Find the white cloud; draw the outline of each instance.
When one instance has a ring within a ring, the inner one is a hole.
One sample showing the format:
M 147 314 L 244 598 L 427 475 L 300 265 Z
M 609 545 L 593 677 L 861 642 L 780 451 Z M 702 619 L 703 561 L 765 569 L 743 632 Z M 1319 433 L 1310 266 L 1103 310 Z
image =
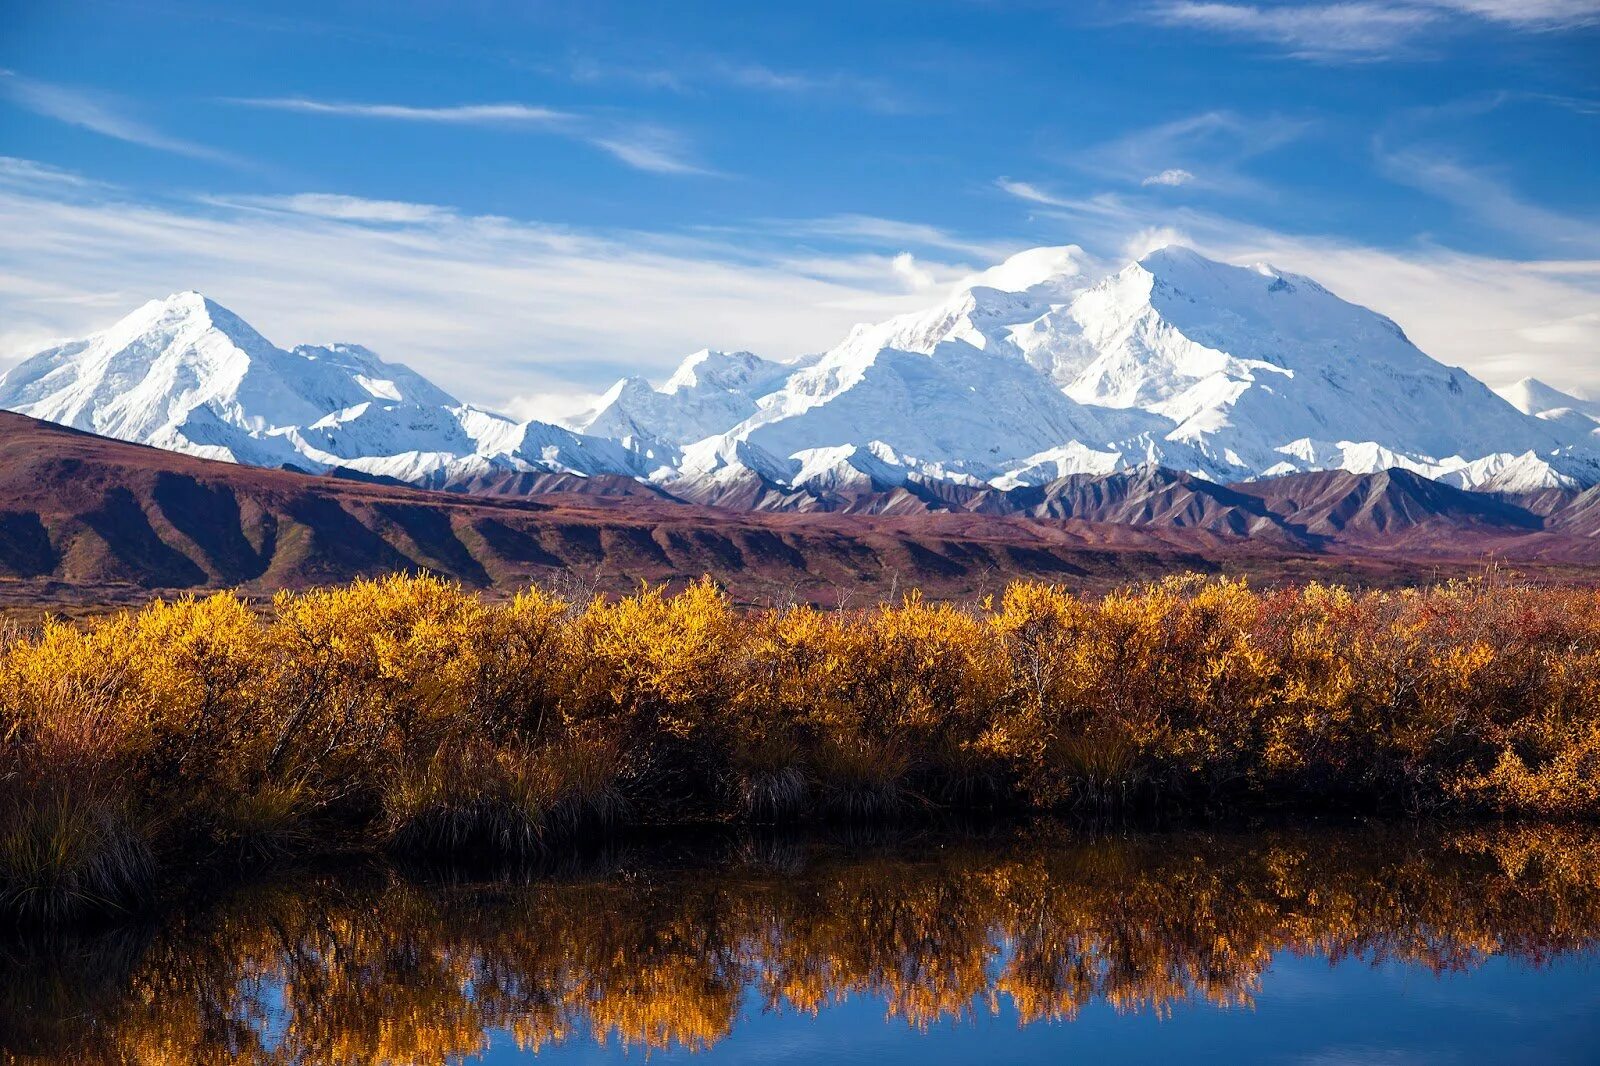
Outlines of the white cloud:
M 397 104 L 315 100 L 302 97 L 274 97 L 266 98 L 234 98 L 227 102 L 254 108 L 317 115 L 418 123 L 487 127 L 530 128 L 578 140 L 607 153 L 630 167 L 647 172 L 680 175 L 710 175 L 714 172 L 694 162 L 677 134 L 652 125 L 623 122 L 573 111 L 518 103 L 505 103 L 423 107 Z
M 635 169 L 656 173 L 710 176 L 715 176 L 717 172 L 689 161 L 676 134 L 653 127 L 637 127 L 626 131 L 591 138 L 590 143 Z
M 459 216 L 450 209 L 436 205 L 397 201 L 368 199 L 335 194 L 302 193 L 280 196 L 205 197 L 202 201 L 220 207 L 254 208 L 265 211 L 278 211 L 322 218 L 358 222 L 406 224 L 451 221 Z
M 1323 4 L 1256 5 L 1183 0 L 1159 5 L 1150 12 L 1156 20 L 1167 25 L 1203 29 L 1277 44 L 1297 57 L 1327 59 L 1357 59 L 1385 57 L 1406 44 L 1437 17 L 1434 12 L 1414 5 L 1360 1 Z
M 907 288 L 913 291 L 923 290 L 933 287 L 938 280 L 932 272 L 920 266 L 910 252 L 902 252 L 892 257 L 891 267 L 895 275 L 903 280 Z
M 578 121 L 575 113 L 548 108 L 514 103 L 432 107 L 328 101 L 322 101 L 298 97 L 234 98 L 228 102 L 250 107 L 303 113 L 432 123 L 478 125 L 505 124 L 551 126 Z
M 603 391 L 576 389 L 559 385 L 516 395 L 499 406 L 501 412 L 519 420 L 533 419 L 559 425 L 573 425 L 578 417 L 594 409 L 604 395 Z
M 1032 203 L 1053 206 L 1067 206 L 1067 201 L 1056 197 L 1046 192 L 1034 184 L 1002 177 L 996 180 L 995 185 L 1003 191 L 1019 199 Z
M 0 155 L 0 182 L 11 184 L 75 189 L 106 188 L 105 183 L 94 181 L 68 170 L 30 160 Z
M 1191 185 L 1208 192 L 1256 198 L 1272 195 L 1272 190 L 1243 172 L 1247 162 L 1295 141 L 1313 127 L 1311 121 L 1279 115 L 1245 116 L 1223 108 L 1195 113 L 1132 131 L 1108 141 L 1075 150 L 1060 161 L 1068 168 L 1097 179 L 1129 186 L 1164 186 Z
M 1143 186 L 1170 186 L 1174 187 L 1188 184 L 1194 181 L 1194 174 L 1187 170 L 1180 168 L 1168 168 L 1145 178 L 1139 183 Z
M 603 388 L 623 373 L 663 376 L 684 354 L 702 347 L 745 348 L 780 359 L 826 348 L 856 323 L 917 308 L 927 297 L 908 293 L 889 252 L 794 257 L 789 240 L 776 252 L 769 234 L 682 235 L 583 231 L 511 219 L 463 215 L 441 207 L 316 194 L 248 200 L 214 198 L 177 205 L 142 203 L 116 191 L 60 192 L 0 182 L 0 342 L 11 357 L 49 341 L 102 328 L 147 299 L 197 287 L 281 343 L 358 341 L 413 366 L 466 400 L 499 407 L 534 394 L 580 394 Z M 918 259 L 916 267 L 943 279 L 965 267 Z
M 844 214 L 815 219 L 793 220 L 769 220 L 765 225 L 771 232 L 798 237 L 820 237 L 880 248 L 887 244 L 907 245 L 973 257 L 986 262 L 1003 258 L 1020 247 L 1016 241 L 981 240 L 954 234 L 945 229 L 931 225 L 857 214 Z
M 1600 223 L 1569 215 L 1525 200 L 1486 171 L 1465 164 L 1451 156 L 1422 146 L 1396 150 L 1379 147 L 1378 164 L 1388 176 L 1458 206 L 1470 220 L 1484 223 L 1510 235 L 1543 247 L 1579 248 L 1586 253 L 1600 251 Z
M 599 60 L 591 57 L 578 57 L 557 71 L 580 83 L 621 83 L 688 94 L 709 87 L 726 87 L 781 96 L 834 99 L 879 112 L 894 113 L 908 109 L 905 99 L 884 80 L 847 71 L 818 72 L 775 68 L 761 63 L 714 56 L 685 57 L 671 65 Z
M 1201 29 L 1278 45 L 1297 58 L 1352 61 L 1380 59 L 1413 52 L 1430 35 L 1478 21 L 1527 32 L 1549 32 L 1579 28 L 1600 23 L 1600 0 L 1345 0 L 1323 3 L 1240 3 L 1203 0 L 1173 0 L 1148 7 L 1143 16 L 1166 26 Z
M 0 91 L 17 105 L 41 115 L 118 140 L 186 157 L 235 166 L 241 165 L 241 161 L 227 153 L 164 133 L 124 113 L 110 100 L 77 90 L 27 77 L 10 70 L 0 69 Z
M 1125 259 L 1132 261 L 1140 260 L 1153 251 L 1171 245 L 1191 246 L 1196 242 L 1185 232 L 1173 226 L 1154 226 L 1141 229 L 1124 243 L 1121 250 Z
M 1600 23 L 1600 0 L 1423 0 L 1434 6 L 1481 17 L 1490 20 L 1537 29 L 1564 29 Z

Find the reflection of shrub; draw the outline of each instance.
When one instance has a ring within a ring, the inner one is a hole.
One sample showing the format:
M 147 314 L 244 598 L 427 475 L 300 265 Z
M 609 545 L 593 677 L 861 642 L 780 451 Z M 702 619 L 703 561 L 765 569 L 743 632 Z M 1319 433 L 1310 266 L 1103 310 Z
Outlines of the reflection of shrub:
M 308 877 L 231 892 L 135 936 L 30 935 L 0 949 L 0 1054 L 60 1063 L 195 1062 L 445 1062 L 482 1054 L 489 1040 L 514 1040 L 522 1051 L 594 1041 L 640 1048 L 705 1048 L 722 1040 L 758 1011 L 815 1012 L 846 1000 L 880 999 L 880 1013 L 916 1027 L 1006 1010 L 1022 1023 L 1072 1019 L 1091 1006 L 1164 1015 L 1185 1004 L 1248 1005 L 1281 954 L 1401 964 L 1437 974 L 1474 969 L 1493 956 L 1532 966 L 1589 949 L 1600 934 L 1600 832 L 1589 826 L 1512 826 L 1104 835 L 1049 824 L 993 829 L 979 836 L 920 827 L 910 836 L 859 823 L 829 834 L 746 839 L 723 859 L 703 863 L 676 847 L 659 863 L 639 859 L 549 878 L 439 881 L 366 876 Z
M 322 846 L 522 855 L 630 818 L 880 819 L 933 805 L 1213 809 L 1265 804 L 1416 811 L 1445 808 L 1587 818 L 1600 813 L 1600 595 L 1490 580 L 1392 594 L 1313 586 L 1257 594 L 1241 582 L 1180 577 L 1089 600 L 1045 584 L 1012 584 L 996 604 L 932 605 L 917 597 L 860 611 L 737 611 L 712 583 L 576 605 L 537 590 L 494 604 L 434 577 L 393 577 L 278 597 L 263 618 L 232 594 L 164 603 L 75 625 L 50 622 L 30 636 L 0 632 L 0 816 L 18 835 L 16 869 L 41 871 L 60 853 L 60 886 L 96 867 L 81 850 L 48 844 L 63 833 L 98 842 L 107 864 L 133 863 L 121 837 L 166 854 L 258 861 Z M 43 808 L 60 794 L 101 796 L 84 809 Z

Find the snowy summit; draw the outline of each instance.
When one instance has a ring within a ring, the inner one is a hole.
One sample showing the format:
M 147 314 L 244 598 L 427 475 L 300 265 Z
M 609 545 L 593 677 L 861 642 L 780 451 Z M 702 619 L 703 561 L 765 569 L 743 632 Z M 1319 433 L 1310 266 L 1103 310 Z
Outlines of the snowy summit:
M 1230 266 L 1173 245 L 1106 273 L 1076 246 L 1031 249 L 969 278 L 927 310 L 857 327 L 829 351 L 784 364 L 747 352 L 699 351 L 658 387 L 639 377 L 623 378 L 570 426 L 518 421 L 466 405 L 405 367 L 352 344 L 279 349 L 230 312 L 193 291 L 150 302 L 100 334 L 42 351 L 0 378 L 0 407 L 109 436 L 240 463 L 323 471 L 339 467 L 440 488 L 499 473 L 619 474 L 694 494 L 750 482 L 790 489 L 886 488 L 916 478 L 1009 488 L 1154 464 L 1224 482 L 1323 468 L 1365 473 L 1397 466 L 1465 488 L 1516 491 L 1600 482 L 1600 408 L 1529 379 L 1499 395 L 1468 374 L 1427 357 L 1390 319 L 1341 299 L 1309 278 L 1262 266 Z

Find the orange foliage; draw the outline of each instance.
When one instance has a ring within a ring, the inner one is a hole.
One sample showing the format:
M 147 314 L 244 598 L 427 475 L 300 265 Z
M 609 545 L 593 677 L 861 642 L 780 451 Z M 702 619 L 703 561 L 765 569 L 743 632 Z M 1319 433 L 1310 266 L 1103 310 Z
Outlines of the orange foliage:
M 673 596 L 654 588 L 620 600 L 574 604 L 537 590 L 492 603 L 438 578 L 399 576 L 278 597 L 264 618 L 231 594 L 167 602 L 73 626 L 55 622 L 0 643 L 0 894 L 32 893 L 53 848 L 96 870 L 95 849 L 116 838 L 120 847 L 258 857 L 311 847 L 345 846 L 525 856 L 566 835 L 624 817 L 878 818 L 932 805 L 1231 808 L 1264 804 L 1402 811 L 1455 809 L 1576 817 L 1600 815 L 1600 594 L 1490 580 L 1405 592 L 1361 592 L 1315 585 L 1260 594 L 1238 581 L 1180 577 L 1089 600 L 1045 584 L 1014 583 L 995 604 L 931 604 L 918 597 L 860 611 L 738 610 L 707 580 Z M 63 836 L 91 822 L 98 845 L 73 850 Z

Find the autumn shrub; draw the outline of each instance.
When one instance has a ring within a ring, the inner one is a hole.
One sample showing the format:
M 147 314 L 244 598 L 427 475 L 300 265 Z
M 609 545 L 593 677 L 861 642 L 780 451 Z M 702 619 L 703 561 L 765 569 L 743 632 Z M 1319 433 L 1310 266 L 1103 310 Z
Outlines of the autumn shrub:
M 961 787 L 982 772 L 982 757 L 972 742 L 980 731 L 972 723 L 993 704 L 986 696 L 993 686 L 979 667 L 982 623 L 969 614 L 911 597 L 904 604 L 851 615 L 797 607 L 756 620 L 741 673 L 744 680 L 732 709 L 737 722 L 732 771 L 740 785 L 740 802 L 751 816 L 780 820 L 815 809 L 851 818 L 885 817 L 924 803 L 929 790 Z
M 1023 582 L 1008 588 L 991 623 L 1005 650 L 1011 689 L 995 740 L 1019 766 L 1024 787 L 1037 802 L 1105 808 L 1169 799 L 1202 804 L 1241 786 L 1251 775 L 1261 711 L 1275 678 L 1274 665 L 1253 640 L 1262 602 L 1240 582 L 1176 579 L 1086 602 L 1058 588 Z
M 577 604 L 536 589 L 497 603 L 434 576 L 398 576 L 279 596 L 263 611 L 228 593 L 166 602 L 86 621 L 0 631 L 0 893 L 13 916 L 126 906 L 146 890 L 160 863 L 261 862 L 312 850 L 378 848 L 407 853 L 526 856 L 627 821 L 843 819 L 867 823 L 941 807 L 1215 811 L 1285 807 L 1407 814 L 1434 811 L 1581 818 L 1600 816 L 1600 595 L 1591 589 L 1539 587 L 1499 577 L 1386 593 L 1312 584 L 1260 593 L 1237 581 L 1182 576 L 1088 599 L 1042 583 L 1013 583 L 994 603 L 942 605 L 918 597 L 858 610 L 738 609 L 710 581 Z
M 404 763 L 385 794 L 385 834 L 391 850 L 430 858 L 473 855 L 494 859 L 522 859 L 540 853 L 544 847 L 545 800 L 539 768 L 528 756 L 481 741 L 468 741 L 440 746 L 425 758 Z
M 573 619 L 568 636 L 573 672 L 564 702 L 566 731 L 585 737 L 597 752 L 608 747 L 617 754 L 617 785 L 637 798 L 700 800 L 715 795 L 731 739 L 728 712 L 735 688 L 739 646 L 746 628 L 722 591 L 706 579 L 671 597 L 662 588 L 646 588 L 634 596 L 612 601 L 597 598 Z
M 12 634 L 0 659 L 0 915 L 26 920 L 54 921 L 119 911 L 135 904 L 149 894 L 154 870 L 149 846 L 156 827 L 141 820 L 132 803 L 136 786 L 129 776 L 139 768 L 132 754 L 144 739 L 123 709 L 134 690 L 130 683 L 136 656 L 123 624 L 79 628 L 50 622 L 31 640 Z

